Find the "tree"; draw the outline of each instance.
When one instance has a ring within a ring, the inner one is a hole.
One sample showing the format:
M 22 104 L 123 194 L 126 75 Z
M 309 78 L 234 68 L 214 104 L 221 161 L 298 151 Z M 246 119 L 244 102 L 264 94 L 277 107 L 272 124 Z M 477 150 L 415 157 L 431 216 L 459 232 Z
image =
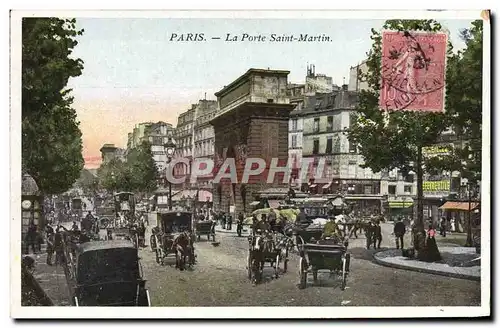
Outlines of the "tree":
M 151 192 L 155 190 L 157 186 L 157 181 L 159 174 L 151 149 L 151 143 L 144 140 L 138 147 L 131 150 L 127 156 L 127 165 L 132 176 L 134 188 L 133 191 L 144 192 Z
M 78 178 L 83 167 L 82 146 L 81 133 L 75 111 L 71 106 L 73 99 L 70 94 L 72 90 L 66 88 L 69 78 L 80 76 L 84 65 L 81 59 L 70 58 L 73 49 L 77 44 L 76 37 L 82 34 L 84 30 L 76 30 L 74 19 L 42 18 L 24 18 L 22 24 L 22 165 L 23 171 L 31 175 L 35 180 L 42 193 L 49 194 L 59 194 L 69 189 Z
M 349 141 L 359 145 L 359 151 L 364 159 L 364 166 L 375 172 L 397 168 L 404 175 L 408 175 L 410 171 L 416 171 L 417 181 L 417 213 L 416 226 L 418 231 L 415 248 L 418 250 L 422 248 L 425 238 L 423 214 L 423 188 L 424 160 L 422 154 L 422 147 L 436 143 L 440 135 L 449 124 L 448 115 L 440 113 L 424 113 L 416 111 L 382 111 L 379 106 L 380 82 L 381 78 L 382 34 L 372 29 L 372 47 L 368 54 L 367 64 L 368 70 L 365 74 L 361 74 L 361 78 L 368 83 L 369 90 L 362 90 L 359 96 L 358 113 L 348 132 Z M 383 29 L 395 30 L 402 33 L 410 31 L 425 31 L 436 32 L 442 29 L 441 25 L 433 20 L 389 20 L 384 23 Z M 447 53 L 451 56 L 451 45 Z
M 109 191 L 116 191 L 147 192 L 151 192 L 155 190 L 157 181 L 158 173 L 156 165 L 151 150 L 151 144 L 148 142 L 144 142 L 136 148 L 130 150 L 127 156 L 127 162 L 122 162 L 121 160 L 115 159 L 101 166 L 98 173 L 101 186 Z
M 448 59 L 447 102 L 447 113 L 450 117 L 452 127 L 460 142 L 459 147 L 455 147 L 448 155 L 432 158 L 429 164 L 436 171 L 443 170 L 458 171 L 465 178 L 474 184 L 481 179 L 482 122 L 482 61 L 483 49 L 482 45 L 483 33 L 483 22 L 479 20 L 472 22 L 472 28 L 462 30 L 461 35 L 466 44 L 466 49 L 455 54 Z

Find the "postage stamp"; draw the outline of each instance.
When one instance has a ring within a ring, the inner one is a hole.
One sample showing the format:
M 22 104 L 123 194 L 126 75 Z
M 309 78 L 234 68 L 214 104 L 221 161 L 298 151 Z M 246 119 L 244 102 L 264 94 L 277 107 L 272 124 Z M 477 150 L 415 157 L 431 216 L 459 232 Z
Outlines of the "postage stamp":
M 477 317 L 490 315 L 490 150 L 489 79 L 490 24 L 488 11 L 128 11 L 15 11 L 11 12 L 11 247 L 11 316 L 20 318 L 309 318 Z
M 444 112 L 445 92 L 446 55 L 448 43 L 447 34 L 430 32 L 426 33 L 411 31 L 384 31 L 382 37 L 382 89 L 380 95 L 380 107 L 385 110 L 412 110 L 432 112 Z

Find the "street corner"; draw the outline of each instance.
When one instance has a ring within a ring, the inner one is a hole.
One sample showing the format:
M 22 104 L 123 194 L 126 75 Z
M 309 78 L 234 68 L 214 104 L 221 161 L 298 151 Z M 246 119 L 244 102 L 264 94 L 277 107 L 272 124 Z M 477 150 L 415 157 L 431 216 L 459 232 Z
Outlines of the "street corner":
M 442 258 L 440 262 L 426 262 L 408 258 L 402 256 L 402 250 L 398 249 L 389 249 L 379 251 L 373 254 L 373 261 L 377 264 L 398 269 L 413 271 L 470 280 L 479 281 L 481 276 L 480 257 L 469 248 L 459 247 L 439 247 Z

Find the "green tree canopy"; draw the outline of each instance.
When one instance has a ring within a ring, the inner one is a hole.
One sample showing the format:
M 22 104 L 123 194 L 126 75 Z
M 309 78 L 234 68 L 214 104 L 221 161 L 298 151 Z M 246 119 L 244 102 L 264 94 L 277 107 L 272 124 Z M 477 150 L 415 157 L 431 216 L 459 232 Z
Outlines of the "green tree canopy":
M 151 144 L 148 142 L 144 142 L 136 148 L 131 149 L 127 155 L 126 162 L 115 159 L 101 166 L 98 172 L 99 179 L 102 187 L 110 191 L 153 192 L 156 188 L 158 173 L 156 165 L 151 150 Z
M 482 90 L 483 20 L 472 21 L 471 27 L 462 31 L 461 36 L 466 44 L 466 48 L 448 59 L 447 94 L 446 110 L 452 127 L 458 138 L 462 143 L 461 147 L 455 147 L 449 155 L 431 158 L 429 166 L 436 171 L 443 170 L 457 171 L 474 183 L 481 179 L 482 120 Z
M 70 95 L 71 90 L 66 88 L 69 78 L 80 76 L 84 65 L 81 59 L 70 58 L 74 48 L 77 44 L 76 37 L 84 32 L 75 28 L 75 19 L 41 18 L 24 18 L 22 24 L 22 161 L 23 171 L 31 175 L 35 180 L 43 193 L 54 194 L 62 193 L 71 187 L 78 178 L 83 167 L 81 132 L 75 111 L 71 106 L 73 99 Z

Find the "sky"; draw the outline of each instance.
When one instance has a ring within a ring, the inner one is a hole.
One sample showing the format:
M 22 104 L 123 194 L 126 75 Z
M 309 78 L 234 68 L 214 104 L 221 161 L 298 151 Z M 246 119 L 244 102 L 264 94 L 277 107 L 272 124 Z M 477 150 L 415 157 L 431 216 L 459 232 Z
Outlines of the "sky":
M 332 77 L 335 84 L 348 83 L 349 68 L 366 59 L 366 53 L 371 47 L 371 28 L 380 29 L 384 20 L 362 20 L 238 19 L 109 18 L 77 18 L 77 26 L 84 29 L 84 34 L 77 39 L 79 43 L 72 54 L 84 60 L 84 69 L 81 76 L 71 79 L 68 86 L 73 89 L 74 102 L 83 136 L 83 154 L 87 168 L 96 168 L 100 162 L 100 148 L 105 143 L 113 143 L 119 147 L 126 147 L 127 133 L 132 131 L 135 124 L 148 121 L 164 121 L 176 125 L 177 116 L 206 95 L 207 99 L 216 99 L 214 94 L 251 68 L 264 68 L 289 70 L 288 82 L 304 83 L 307 64 L 314 64 L 318 73 L 325 74 Z M 250 35 L 293 34 L 328 35 L 334 42 L 284 43 L 256 42 L 225 42 L 226 33 L 237 36 L 246 33 Z M 465 45 L 459 37 L 459 31 L 470 26 L 470 20 L 440 20 L 441 24 L 449 30 L 451 41 L 455 49 L 462 49 Z M 204 33 L 208 40 L 204 42 L 170 42 L 171 34 Z M 220 40 L 211 40 L 212 36 L 222 37 Z

